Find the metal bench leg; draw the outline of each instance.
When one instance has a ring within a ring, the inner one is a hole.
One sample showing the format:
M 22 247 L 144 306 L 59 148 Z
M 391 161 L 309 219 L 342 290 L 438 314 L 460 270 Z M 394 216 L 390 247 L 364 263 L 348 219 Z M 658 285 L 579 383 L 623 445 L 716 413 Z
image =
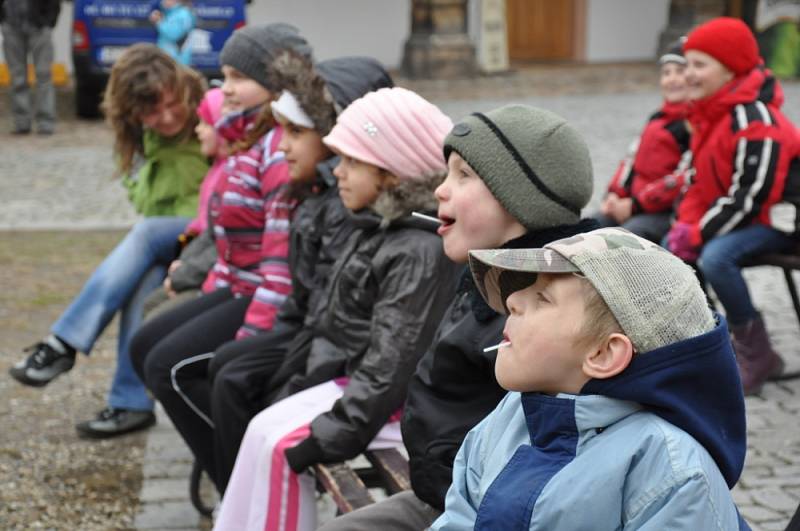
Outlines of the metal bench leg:
M 200 484 L 203 470 L 198 461 L 195 459 L 190 476 L 190 483 L 189 487 L 191 503 L 200 514 L 209 519 L 213 513 L 213 508 L 206 506 L 200 493 Z
M 787 268 L 783 268 L 784 275 L 787 283 L 794 308 L 797 316 L 798 322 L 800 325 L 800 298 L 798 295 L 796 285 L 792 275 L 792 269 Z

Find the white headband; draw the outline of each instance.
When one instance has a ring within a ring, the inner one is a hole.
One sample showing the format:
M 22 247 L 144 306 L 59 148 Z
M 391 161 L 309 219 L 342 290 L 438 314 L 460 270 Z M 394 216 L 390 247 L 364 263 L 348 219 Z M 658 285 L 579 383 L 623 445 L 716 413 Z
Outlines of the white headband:
M 283 91 L 278 100 L 271 103 L 271 108 L 274 113 L 283 117 L 288 121 L 299 126 L 311 129 L 316 128 L 313 122 L 300 105 L 295 96 L 288 91 Z

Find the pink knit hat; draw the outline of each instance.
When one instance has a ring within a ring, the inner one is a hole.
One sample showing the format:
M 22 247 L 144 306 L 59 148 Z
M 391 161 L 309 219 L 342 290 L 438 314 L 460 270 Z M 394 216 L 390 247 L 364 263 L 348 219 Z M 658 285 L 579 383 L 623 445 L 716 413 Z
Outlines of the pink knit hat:
M 417 94 L 404 88 L 381 88 L 352 102 L 339 116 L 333 130 L 322 140 L 326 145 L 339 152 L 355 159 L 369 163 L 389 171 L 402 180 L 415 179 L 446 173 L 447 167 L 443 154 L 443 141 L 453 126 L 452 121 L 435 106 Z
M 199 104 L 196 113 L 202 120 L 210 125 L 214 126 L 221 116 L 224 97 L 221 88 L 211 88 L 205 93 L 203 98 Z

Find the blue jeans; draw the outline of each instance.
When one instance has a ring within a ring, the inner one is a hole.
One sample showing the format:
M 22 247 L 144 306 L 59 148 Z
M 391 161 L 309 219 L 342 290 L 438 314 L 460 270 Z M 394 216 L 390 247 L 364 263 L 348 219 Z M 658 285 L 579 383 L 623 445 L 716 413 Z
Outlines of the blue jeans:
M 738 265 L 742 259 L 751 256 L 786 250 L 793 245 L 794 240 L 785 234 L 764 225 L 755 224 L 712 239 L 702 248 L 698 261 L 698 265 L 707 283 L 712 287 L 725 311 L 728 322 L 732 325 L 741 325 L 755 318 L 759 315 L 752 303 L 747 285 Z
M 177 237 L 183 231 L 190 220 L 182 217 L 150 217 L 139 221 L 90 276 L 81 291 L 51 328 L 51 332 L 77 350 L 88 354 L 101 333 L 112 319 L 116 312 L 120 312 L 116 370 L 109 394 L 108 405 L 112 407 L 139 410 L 152 410 L 153 403 L 131 365 L 129 350 L 130 339 L 140 325 L 142 318 L 142 307 L 147 294 L 157 287 L 163 279 L 168 265 L 175 257 Z

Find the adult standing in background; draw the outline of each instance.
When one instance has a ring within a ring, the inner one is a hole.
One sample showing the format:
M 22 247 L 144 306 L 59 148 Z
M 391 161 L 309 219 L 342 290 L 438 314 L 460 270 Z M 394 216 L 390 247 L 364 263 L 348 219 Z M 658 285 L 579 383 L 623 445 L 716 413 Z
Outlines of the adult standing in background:
M 51 35 L 60 11 L 60 0 L 0 0 L 0 27 L 2 31 L 4 56 L 9 68 L 12 88 L 11 93 L 11 103 L 13 122 L 12 134 L 27 134 L 31 132 L 34 113 L 31 107 L 30 89 L 27 78 L 28 55 L 32 56 L 36 77 L 36 97 L 35 118 L 37 126 L 37 133 L 46 135 L 53 134 L 56 116 L 55 109 L 55 94 L 50 72 L 55 54 Z

